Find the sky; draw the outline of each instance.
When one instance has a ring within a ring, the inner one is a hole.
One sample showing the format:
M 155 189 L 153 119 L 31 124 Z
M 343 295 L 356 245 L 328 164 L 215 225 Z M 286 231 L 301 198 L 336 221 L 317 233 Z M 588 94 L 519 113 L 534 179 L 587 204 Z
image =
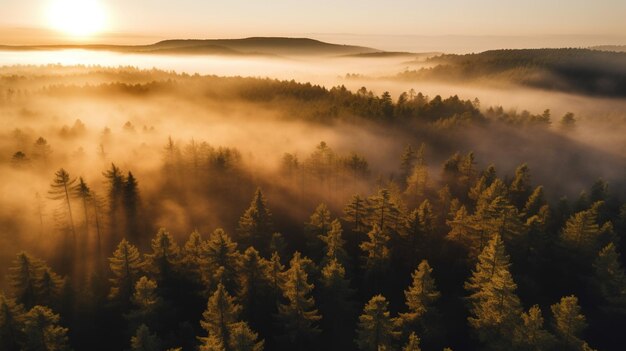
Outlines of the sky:
M 253 36 L 273 36 L 312 37 L 361 44 L 376 44 L 405 50 L 415 38 L 466 38 L 474 43 L 486 40 L 503 45 L 512 39 L 530 46 L 584 46 L 590 44 L 626 44 L 626 0 L 515 0 L 397 0 L 393 1 L 371 0 L 242 0 L 215 1 L 211 0 L 86 0 L 99 2 L 105 14 L 104 27 L 99 34 L 78 38 L 50 29 L 50 7 L 65 0 L 0 0 L 0 44 L 26 44 L 83 41 L 114 44 L 147 43 L 166 38 L 233 38 Z

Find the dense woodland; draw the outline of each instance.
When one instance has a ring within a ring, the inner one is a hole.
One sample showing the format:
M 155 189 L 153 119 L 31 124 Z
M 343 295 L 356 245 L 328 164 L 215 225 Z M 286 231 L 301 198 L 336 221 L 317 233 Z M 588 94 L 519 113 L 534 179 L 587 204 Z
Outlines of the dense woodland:
M 603 167 L 580 173 L 589 180 L 576 196 L 555 184 L 570 180 L 545 177 L 555 171 L 530 167 L 541 162 L 522 153 L 508 155 L 516 165 L 511 171 L 495 166 L 502 161 L 467 149 L 473 139 L 463 139 L 476 130 L 507 138 L 529 133 L 551 142 L 529 146 L 536 154 L 546 144 L 565 151 L 557 157 L 565 159 L 578 150 L 574 141 L 562 136 L 579 128 L 572 112 L 553 122 L 550 110 L 538 113 L 480 106 L 480 101 L 426 96 L 410 91 L 393 100 L 389 93 L 375 94 L 365 88 L 358 91 L 263 79 L 188 76 L 128 70 L 116 74 L 103 70 L 93 76 L 126 75 L 125 82 L 82 85 L 80 74 L 55 77 L 3 76 L 3 102 L 15 105 L 22 119 L 35 118 L 39 112 L 19 109 L 21 101 L 99 96 L 138 99 L 185 96 L 194 101 L 243 101 L 256 109 L 279 104 L 278 120 L 303 120 L 313 124 L 367 124 L 389 132 L 401 151 L 386 155 L 386 165 L 370 162 L 375 145 L 361 152 L 334 149 L 332 144 L 317 141 L 307 155 L 284 150 L 275 154 L 276 169 L 268 173 L 256 168 L 242 145 L 215 145 L 203 140 L 161 136 L 156 145 L 141 144 L 142 157 L 149 157 L 148 149 L 156 149 L 158 168 L 140 169 L 139 162 L 118 161 L 106 155 L 117 133 L 138 139 L 158 133 L 159 126 L 141 128 L 127 121 L 118 132 L 105 129 L 90 141 L 88 120 L 38 133 L 30 129 L 12 130 L 3 144 L 3 167 L 20 177 L 42 176 L 49 185 L 38 190 L 33 211 L 17 215 L 3 208 L 1 239 L 18 247 L 2 270 L 4 291 L 0 296 L 0 350 L 9 350 L 389 350 L 619 350 L 626 341 L 620 332 L 626 322 L 626 287 L 625 262 L 626 207 L 622 185 L 601 180 Z M 98 144 L 98 170 L 80 167 L 87 159 L 65 154 L 61 144 L 78 140 Z M 170 208 L 181 208 L 189 221 L 179 225 Z M 605 161 L 587 149 L 575 159 Z
M 618 98 L 626 97 L 626 54 L 617 50 L 609 50 L 605 51 L 584 49 L 527 49 L 523 50 L 493 50 L 480 53 L 463 55 L 441 55 L 426 60 L 433 66 L 416 70 L 407 70 L 398 76 L 404 79 L 440 79 L 453 81 L 508 82 L 536 88 Z

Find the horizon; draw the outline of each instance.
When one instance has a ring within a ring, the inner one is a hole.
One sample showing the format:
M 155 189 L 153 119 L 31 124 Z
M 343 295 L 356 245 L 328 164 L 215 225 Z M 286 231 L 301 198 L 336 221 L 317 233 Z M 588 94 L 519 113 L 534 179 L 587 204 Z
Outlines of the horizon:
M 143 0 L 130 3 L 117 0 L 25 0 L 2 4 L 4 15 L 0 22 L 0 45 L 60 45 L 75 44 L 142 45 L 169 39 L 230 39 L 252 37 L 305 37 L 338 44 L 368 46 L 387 51 L 437 51 L 455 53 L 513 48 L 566 47 L 582 47 L 626 44 L 626 22 L 622 21 L 620 14 L 626 13 L 626 3 L 614 0 L 601 0 L 590 7 L 582 0 L 571 1 L 565 6 L 554 0 L 511 5 L 491 0 L 483 0 L 469 4 L 459 0 L 443 3 L 415 2 L 402 0 L 389 4 L 381 4 L 370 0 L 358 2 L 354 0 L 345 1 L 329 10 L 330 3 L 292 3 L 286 0 L 275 0 L 270 4 L 259 4 L 244 0 L 222 4 L 183 0 L 174 5 L 163 1 L 149 3 Z

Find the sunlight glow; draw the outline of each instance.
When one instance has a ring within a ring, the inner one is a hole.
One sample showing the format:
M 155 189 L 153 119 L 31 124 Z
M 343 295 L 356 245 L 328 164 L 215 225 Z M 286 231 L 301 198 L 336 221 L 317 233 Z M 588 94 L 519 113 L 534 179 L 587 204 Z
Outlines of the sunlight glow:
M 100 32 L 105 28 L 106 20 L 106 15 L 105 10 L 99 0 L 51 0 L 47 12 L 50 26 L 54 29 L 74 37 L 88 37 Z

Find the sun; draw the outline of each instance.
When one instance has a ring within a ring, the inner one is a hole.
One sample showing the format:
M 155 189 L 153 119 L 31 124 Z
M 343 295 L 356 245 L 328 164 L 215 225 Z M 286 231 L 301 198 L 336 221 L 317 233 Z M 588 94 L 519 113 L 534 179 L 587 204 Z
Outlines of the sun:
M 47 12 L 49 23 L 52 28 L 73 37 L 88 37 L 97 34 L 103 30 L 105 26 L 106 18 L 105 10 L 99 0 L 50 0 L 49 6 Z

